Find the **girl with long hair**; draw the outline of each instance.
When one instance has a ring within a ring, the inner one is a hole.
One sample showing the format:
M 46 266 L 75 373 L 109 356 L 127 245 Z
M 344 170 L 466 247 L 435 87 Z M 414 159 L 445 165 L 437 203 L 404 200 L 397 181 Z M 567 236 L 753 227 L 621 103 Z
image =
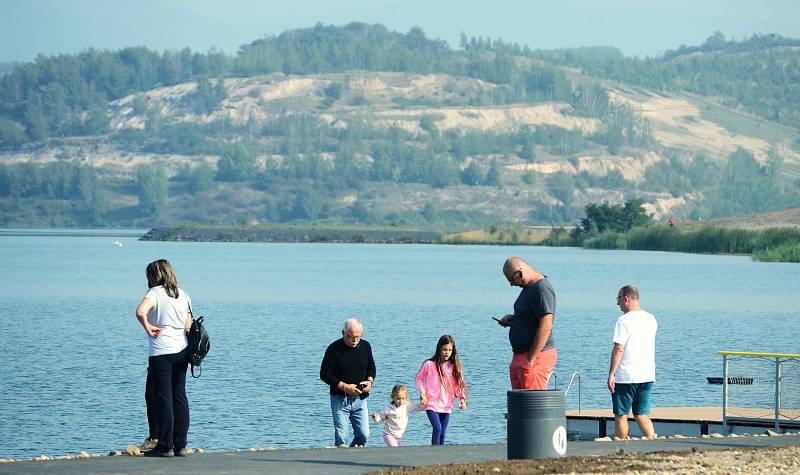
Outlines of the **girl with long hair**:
M 459 399 L 458 407 L 462 410 L 466 408 L 467 387 L 464 381 L 461 364 L 453 337 L 449 335 L 443 335 L 438 341 L 434 355 L 425 361 L 416 377 L 416 383 L 420 393 L 420 403 L 425 407 L 426 413 L 432 426 L 432 434 L 431 441 L 432 445 L 443 445 L 451 411 L 454 405 L 454 397 Z

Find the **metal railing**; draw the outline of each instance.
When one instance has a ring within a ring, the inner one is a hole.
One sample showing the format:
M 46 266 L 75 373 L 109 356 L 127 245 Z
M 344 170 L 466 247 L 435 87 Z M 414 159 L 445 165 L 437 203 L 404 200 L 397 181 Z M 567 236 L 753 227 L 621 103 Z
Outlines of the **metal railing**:
M 577 379 L 578 383 L 578 413 L 581 413 L 582 407 L 582 393 L 581 389 L 582 383 L 582 375 L 578 372 L 573 372 L 570 377 L 569 381 L 565 390 L 565 399 L 569 392 L 574 381 Z M 558 376 L 556 372 L 551 372 L 549 379 L 553 381 L 553 389 L 558 389 Z
M 758 422 L 771 421 L 776 429 L 780 429 L 782 422 L 785 426 L 789 421 L 795 425 L 800 417 L 800 362 L 800 355 L 793 354 L 721 351 L 718 353 L 723 356 L 723 399 L 722 403 L 723 425 L 727 431 L 729 421 Z

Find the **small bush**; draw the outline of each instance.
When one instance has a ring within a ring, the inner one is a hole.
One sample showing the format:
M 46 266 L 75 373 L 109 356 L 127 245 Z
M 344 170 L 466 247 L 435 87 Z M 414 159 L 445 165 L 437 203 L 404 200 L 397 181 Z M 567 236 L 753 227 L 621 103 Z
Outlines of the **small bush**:
M 587 239 L 583 243 L 583 247 L 593 249 L 627 249 L 627 244 L 625 235 L 611 231 L 608 231 Z
M 764 250 L 760 250 L 753 253 L 753 259 L 758 261 L 769 262 L 787 262 L 800 263 L 800 244 L 786 244 L 773 248 Z

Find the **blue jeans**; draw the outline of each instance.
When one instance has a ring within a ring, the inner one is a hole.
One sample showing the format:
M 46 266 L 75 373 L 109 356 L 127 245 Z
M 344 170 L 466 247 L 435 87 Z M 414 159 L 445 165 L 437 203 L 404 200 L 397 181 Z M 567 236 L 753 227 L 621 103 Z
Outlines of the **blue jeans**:
M 369 417 L 367 401 L 363 400 L 358 397 L 349 397 L 338 395 L 330 395 L 331 408 L 335 430 L 335 446 L 342 446 L 347 436 L 347 425 L 348 419 L 353 428 L 354 438 L 349 447 L 357 445 L 365 445 L 369 434 Z

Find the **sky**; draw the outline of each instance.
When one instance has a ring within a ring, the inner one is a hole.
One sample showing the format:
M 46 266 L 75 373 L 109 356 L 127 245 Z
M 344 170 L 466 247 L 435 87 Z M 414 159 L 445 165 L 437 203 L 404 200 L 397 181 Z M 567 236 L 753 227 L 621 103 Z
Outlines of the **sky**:
M 211 47 L 234 55 L 241 45 L 291 29 L 311 27 L 320 22 L 326 25 L 343 25 L 353 21 L 382 24 L 391 30 L 404 33 L 416 26 L 421 27 L 429 38 L 445 39 L 453 48 L 457 47 L 461 31 L 470 36 L 491 37 L 543 49 L 585 46 L 615 46 L 627 55 L 654 56 L 683 45 L 698 45 L 718 30 L 728 38 L 740 39 L 755 33 L 773 33 L 800 39 L 800 0 L 409 0 L 0 0 L 0 62 L 31 61 L 38 55 L 73 54 L 89 48 L 115 50 L 130 46 L 143 46 L 160 52 L 188 47 L 197 52 L 207 52 Z

